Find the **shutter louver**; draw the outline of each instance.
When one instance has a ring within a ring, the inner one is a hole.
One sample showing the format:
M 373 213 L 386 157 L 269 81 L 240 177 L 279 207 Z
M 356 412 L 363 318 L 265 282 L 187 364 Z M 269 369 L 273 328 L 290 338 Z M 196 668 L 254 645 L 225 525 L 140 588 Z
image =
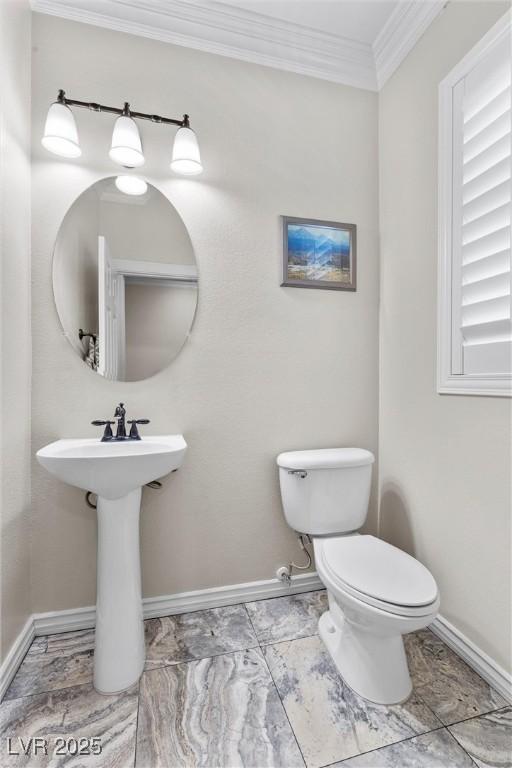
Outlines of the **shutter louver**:
M 454 194 L 454 242 L 452 337 L 452 374 L 472 375 L 511 373 L 512 365 L 511 242 L 512 175 L 511 170 L 511 77 L 510 41 L 504 40 L 497 45 L 462 80 L 455 103 L 460 113 L 458 121 L 462 136 L 453 135 L 454 188 L 458 181 L 459 194 Z

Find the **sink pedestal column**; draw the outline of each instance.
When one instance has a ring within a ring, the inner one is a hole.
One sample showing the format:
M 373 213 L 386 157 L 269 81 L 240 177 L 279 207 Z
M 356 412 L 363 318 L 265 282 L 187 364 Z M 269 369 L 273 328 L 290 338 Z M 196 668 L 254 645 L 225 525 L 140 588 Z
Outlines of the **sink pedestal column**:
M 98 495 L 97 503 L 98 535 L 96 626 L 94 662 L 94 687 L 99 693 L 110 694 L 127 689 L 138 680 L 144 668 L 145 658 L 144 631 L 141 592 L 139 525 L 141 487 L 121 498 L 110 501 Z

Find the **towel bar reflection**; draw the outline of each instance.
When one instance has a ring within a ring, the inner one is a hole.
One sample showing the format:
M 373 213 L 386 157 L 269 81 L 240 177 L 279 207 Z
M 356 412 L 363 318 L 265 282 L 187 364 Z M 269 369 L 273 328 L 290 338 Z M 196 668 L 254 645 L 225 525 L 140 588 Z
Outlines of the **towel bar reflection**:
M 94 333 L 89 332 L 85 332 L 80 328 L 78 332 L 78 336 L 81 341 L 85 338 L 90 337 L 92 338 L 95 343 L 98 336 Z

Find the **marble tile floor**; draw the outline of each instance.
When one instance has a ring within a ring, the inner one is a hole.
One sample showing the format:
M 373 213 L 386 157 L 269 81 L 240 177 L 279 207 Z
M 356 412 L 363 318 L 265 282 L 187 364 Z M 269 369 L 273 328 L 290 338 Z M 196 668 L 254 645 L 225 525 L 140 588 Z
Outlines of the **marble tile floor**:
M 427 629 L 405 639 L 415 689 L 405 704 L 389 707 L 374 705 L 359 697 L 342 682 L 317 634 L 318 617 L 328 608 L 324 590 L 146 621 L 147 663 L 140 682 L 129 690 L 109 698 L 96 693 L 92 686 L 93 630 L 36 638 L 0 705 L 0 768 L 23 766 L 89 768 L 339 768 L 512 768 L 512 707 Z

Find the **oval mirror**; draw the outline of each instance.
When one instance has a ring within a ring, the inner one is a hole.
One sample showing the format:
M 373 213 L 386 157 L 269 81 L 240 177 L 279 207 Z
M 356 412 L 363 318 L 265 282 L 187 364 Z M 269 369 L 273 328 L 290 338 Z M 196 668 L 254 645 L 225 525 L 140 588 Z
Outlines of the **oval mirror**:
M 196 310 L 198 287 L 197 267 L 189 235 L 177 211 L 162 193 L 150 184 L 142 195 L 125 194 L 116 187 L 116 179 L 112 177 L 98 181 L 81 194 L 68 211 L 59 230 L 53 257 L 53 282 L 56 307 L 66 337 L 86 365 L 106 378 L 119 381 L 136 381 L 150 377 L 166 367 L 178 354 L 189 334 Z

